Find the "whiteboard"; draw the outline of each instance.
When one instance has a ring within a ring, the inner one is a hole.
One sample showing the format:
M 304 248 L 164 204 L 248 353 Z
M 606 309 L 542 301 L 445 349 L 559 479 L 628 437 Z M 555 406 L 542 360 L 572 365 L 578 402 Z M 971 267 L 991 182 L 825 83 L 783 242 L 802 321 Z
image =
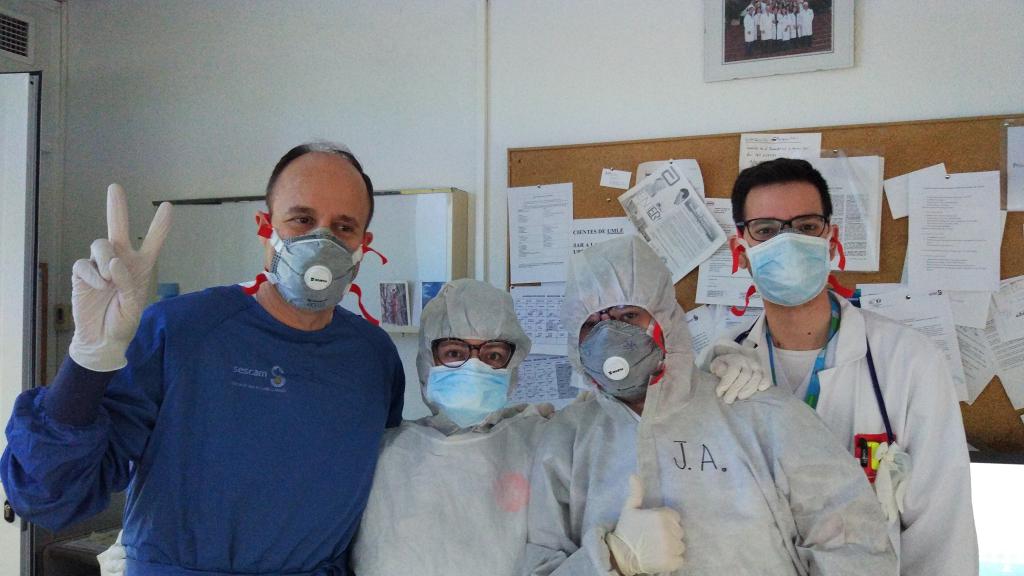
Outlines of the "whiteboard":
M 385 266 L 375 254 L 366 253 L 355 282 L 363 289 L 363 304 L 377 318 L 381 317 L 379 282 L 402 282 L 407 284 L 412 306 L 418 303 L 420 282 L 441 282 L 466 275 L 465 223 L 469 215 L 458 213 L 466 206 L 460 197 L 465 192 L 455 189 L 429 189 L 432 191 L 411 193 L 385 192 L 375 194 L 375 213 L 369 229 L 375 235 L 371 246 L 389 258 Z M 199 204 L 177 203 L 174 208 L 174 223 L 159 258 L 157 277 L 159 283 L 178 283 L 181 295 L 208 287 L 252 281 L 263 268 L 263 248 L 256 233 L 255 213 L 266 209 L 262 199 Z M 348 293 L 341 305 L 359 314 L 356 296 Z M 406 327 L 384 327 L 395 332 L 415 332 L 413 324 Z

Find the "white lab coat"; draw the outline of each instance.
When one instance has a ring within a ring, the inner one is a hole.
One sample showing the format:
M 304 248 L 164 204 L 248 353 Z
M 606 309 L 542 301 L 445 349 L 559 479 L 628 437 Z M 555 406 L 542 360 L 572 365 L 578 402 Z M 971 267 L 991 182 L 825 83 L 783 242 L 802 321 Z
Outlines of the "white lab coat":
M 801 36 L 811 36 L 813 33 L 813 25 L 814 13 L 813 9 L 808 8 L 801 12 L 802 21 L 801 32 Z
M 774 17 L 773 14 L 766 12 L 762 12 L 760 22 L 762 40 L 776 40 Z
M 787 13 L 779 17 L 779 28 L 781 29 L 780 38 L 784 41 L 789 41 L 792 37 L 792 26 L 791 15 Z
M 743 23 L 745 35 L 745 42 L 752 42 L 757 39 L 756 16 L 749 13 L 745 13 L 743 19 Z
M 970 575 L 978 573 L 978 553 L 971 498 L 969 460 L 961 415 L 945 358 L 923 335 L 869 311 L 863 311 L 841 298 L 841 322 L 830 367 L 818 373 L 821 390 L 816 412 L 852 455 L 855 434 L 883 434 L 885 430 L 874 392 L 866 358 L 868 340 L 896 442 L 911 456 L 911 470 L 904 511 L 898 523 L 889 523 L 889 535 L 900 558 L 902 576 Z M 769 366 L 763 315 L 752 327 L 748 341 L 756 343 L 764 366 Z M 796 391 L 801 395 L 806 385 Z
M 635 236 L 603 242 L 572 258 L 562 318 L 569 334 L 577 334 L 588 314 L 614 305 L 633 304 L 649 310 L 663 330 L 666 350 L 665 376 L 648 390 L 642 418 L 616 399 L 599 392 L 566 408 L 547 424 L 535 457 L 532 475 L 525 575 L 579 575 L 614 574 L 604 536 L 613 529 L 628 491 L 629 474 L 639 473 L 645 487 L 644 507 L 670 506 L 680 513 L 685 534 L 685 562 L 675 575 L 895 574 L 896 560 L 885 532 L 885 520 L 861 472 L 810 411 L 783 391 L 769 391 L 729 407 L 714 395 L 717 379 L 695 368 L 688 329 L 666 268 L 650 248 Z M 578 342 L 570 336 L 568 358 L 581 371 Z

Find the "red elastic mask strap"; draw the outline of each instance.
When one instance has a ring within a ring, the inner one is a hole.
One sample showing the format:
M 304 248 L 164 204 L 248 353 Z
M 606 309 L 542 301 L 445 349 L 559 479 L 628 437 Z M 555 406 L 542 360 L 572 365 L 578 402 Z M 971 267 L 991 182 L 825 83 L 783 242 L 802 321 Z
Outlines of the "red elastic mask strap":
M 833 237 L 830 243 L 836 247 L 839 255 L 839 261 L 838 266 L 840 270 L 845 270 L 846 262 L 846 258 L 844 249 L 841 243 L 837 237 Z
M 664 343 L 665 341 L 663 332 L 662 328 L 658 322 L 655 322 L 652 337 L 655 342 L 662 351 L 662 352 L 667 353 Z
M 258 225 L 257 235 L 268 239 L 272 236 L 273 229 L 269 222 L 270 222 L 270 215 L 265 212 L 257 212 L 256 221 Z
M 383 265 L 387 265 L 388 261 L 387 257 L 375 249 L 364 243 L 361 248 L 364 254 L 368 252 L 371 252 L 375 254 L 380 258 Z
M 752 284 L 747 290 L 745 297 L 745 302 L 742 308 L 741 307 L 733 306 L 730 309 L 732 314 L 739 317 L 743 316 L 749 307 L 749 303 L 751 298 L 756 291 L 756 287 Z
M 731 250 L 732 258 L 732 273 L 735 274 L 739 269 L 739 255 L 745 252 L 745 248 L 742 244 L 738 244 Z
M 855 291 L 843 286 L 831 273 L 828 277 L 828 284 L 832 289 L 835 292 L 844 298 L 848 299 L 852 297 Z
M 359 285 L 353 283 L 350 287 L 350 291 L 357 295 L 357 302 L 360 312 L 367 321 L 374 325 L 379 326 L 380 323 L 365 307 L 362 300 L 362 291 Z
M 263 283 L 267 281 L 267 277 L 265 273 L 261 272 L 256 277 L 254 283 L 250 286 L 243 286 L 243 292 L 246 294 L 251 296 L 256 294 Z

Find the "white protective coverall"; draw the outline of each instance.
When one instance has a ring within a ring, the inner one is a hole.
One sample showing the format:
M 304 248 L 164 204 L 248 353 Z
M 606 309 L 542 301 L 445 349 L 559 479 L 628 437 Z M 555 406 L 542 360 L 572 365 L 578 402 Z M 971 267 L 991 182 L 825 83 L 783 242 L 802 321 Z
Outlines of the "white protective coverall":
M 854 435 L 886 433 L 875 395 L 866 356 L 868 343 L 896 442 L 909 454 L 911 463 L 903 510 L 899 520 L 889 524 L 889 533 L 900 560 L 900 573 L 905 576 L 962 575 L 977 574 L 979 569 L 976 531 L 973 517 L 969 460 L 962 418 L 949 371 L 943 356 L 923 335 L 872 312 L 862 310 L 837 296 L 841 306 L 841 319 L 832 360 L 819 373 L 821 391 L 815 411 L 850 454 L 854 453 Z M 755 345 L 764 366 L 770 366 L 765 336 L 765 321 L 763 316 L 754 323 L 745 344 Z M 796 390 L 797 397 L 803 398 L 806 382 Z
M 531 346 L 515 315 L 510 295 L 488 284 L 466 279 L 450 282 L 423 308 L 417 365 L 423 396 L 434 415 L 415 421 L 406 421 L 385 435 L 369 499 L 352 552 L 351 566 L 357 576 L 390 576 L 410 574 L 429 576 L 511 575 L 518 572 L 525 544 L 527 504 L 530 492 L 528 477 L 534 450 L 551 408 L 519 405 L 493 413 L 472 429 L 459 429 L 426 398 L 426 386 L 433 361 L 432 340 L 445 337 L 488 340 L 503 339 L 517 346 L 509 366 L 514 378 L 509 393 L 514 389 L 516 368 L 528 354 Z
M 625 404 L 600 392 L 567 407 L 547 424 L 536 455 L 532 475 L 525 574 L 614 574 L 604 536 L 615 527 L 628 490 L 628 476 L 637 471 L 645 487 L 644 507 L 668 506 L 680 512 L 686 546 L 684 563 L 677 575 L 895 574 L 896 560 L 885 532 L 885 521 L 863 473 L 807 407 L 782 391 L 770 390 L 729 406 L 715 398 L 716 378 L 696 369 L 683 310 L 678 305 L 667 268 L 642 240 L 631 236 L 595 245 L 572 258 L 562 319 L 569 334 L 569 359 L 582 372 L 577 334 L 589 314 L 615 305 L 637 305 L 650 312 L 663 329 L 666 351 L 664 378 L 649 388 L 642 417 L 637 417 Z

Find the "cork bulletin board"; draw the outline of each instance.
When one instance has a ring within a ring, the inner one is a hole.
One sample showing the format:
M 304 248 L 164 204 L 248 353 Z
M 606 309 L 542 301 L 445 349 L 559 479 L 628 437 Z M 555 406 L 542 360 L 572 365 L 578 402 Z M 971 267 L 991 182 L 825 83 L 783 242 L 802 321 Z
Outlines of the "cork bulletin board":
M 650 140 L 508 149 L 508 183 L 510 187 L 573 182 L 573 218 L 625 216 L 616 198 L 624 191 L 599 186 L 602 168 L 633 171 L 641 162 L 674 158 L 696 158 L 701 168 L 707 197 L 729 197 L 738 171 L 740 133 L 733 133 Z M 873 124 L 767 130 L 763 132 L 821 132 L 824 150 L 840 150 L 848 156 L 875 155 L 884 156 L 885 179 L 944 162 L 948 173 L 1003 170 L 1005 161 L 1005 124 L 1024 121 L 1024 113 L 1012 115 Z M 973 404 L 960 403 L 969 442 L 981 450 L 1001 452 L 1024 452 L 1024 410 L 1015 410 L 997 377 L 993 379 Z M 881 252 L 878 272 L 837 273 L 838 280 L 849 287 L 861 283 L 899 283 L 907 244 L 908 218 L 893 221 L 887 199 L 883 204 L 881 219 Z M 1001 278 L 1024 275 L 1024 212 L 1010 212 L 1002 241 Z M 697 269 L 676 284 L 676 297 L 687 311 L 695 307 Z

